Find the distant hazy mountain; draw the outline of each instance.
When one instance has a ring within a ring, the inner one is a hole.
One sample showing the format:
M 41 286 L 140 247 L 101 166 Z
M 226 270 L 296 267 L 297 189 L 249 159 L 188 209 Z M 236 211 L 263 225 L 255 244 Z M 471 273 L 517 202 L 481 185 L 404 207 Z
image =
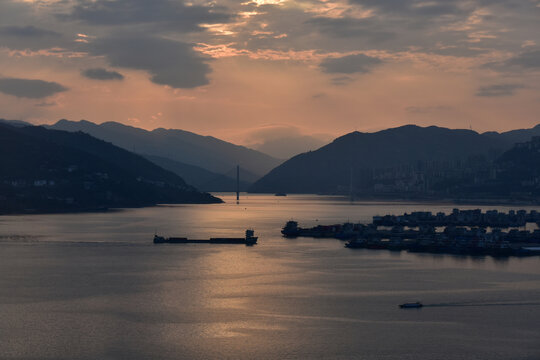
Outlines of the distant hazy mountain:
M 251 146 L 255 149 L 279 159 L 288 159 L 298 154 L 315 150 L 327 144 L 328 143 L 315 137 L 299 135 L 297 136 L 287 136 L 285 137 L 267 140 L 260 144 Z
M 18 120 L 11 120 L 1 119 L 0 117 L 0 123 L 6 124 L 9 125 L 16 127 L 29 126 L 33 126 L 30 123 Z
M 111 207 L 127 207 L 152 205 L 158 203 L 204 203 L 221 202 L 216 197 L 198 191 L 172 172 L 163 169 L 140 156 L 81 132 L 74 133 L 45 129 L 41 127 L 16 127 L 0 124 L 0 204 L 0 213 L 9 213 L 24 212 L 30 209 L 39 212 L 62 211 L 78 211 Z
M 231 176 L 215 173 L 199 167 L 182 163 L 166 158 L 149 155 L 144 155 L 144 157 L 163 168 L 171 171 L 180 176 L 189 184 L 202 191 L 236 191 L 237 187 L 236 174 L 230 174 Z M 250 179 L 250 181 L 240 181 L 240 191 L 247 191 L 248 187 L 253 183 L 253 175 L 248 173 L 242 168 L 240 171 L 240 179 Z
M 165 158 L 185 164 L 193 165 L 220 174 L 225 174 L 235 169 L 237 165 L 258 177 L 262 176 L 280 163 L 281 161 L 258 151 L 226 142 L 210 136 L 202 136 L 187 131 L 161 128 L 150 131 L 113 122 L 108 122 L 98 125 L 84 120 L 76 122 L 65 120 L 61 120 L 47 128 L 69 131 L 81 131 L 103 140 L 108 141 L 132 152 Z M 191 176 L 186 173 L 186 177 Z
M 250 188 L 251 192 L 323 193 L 342 191 L 349 188 L 352 172 L 354 184 L 363 181 L 362 177 L 369 176 L 369 169 L 378 169 L 403 165 L 414 165 L 422 161 L 447 161 L 465 159 L 471 156 L 483 155 L 493 159 L 510 148 L 515 141 L 525 141 L 540 131 L 540 127 L 500 134 L 496 133 L 479 134 L 470 130 L 454 130 L 432 126 L 424 128 L 412 125 L 408 125 L 372 133 L 353 132 L 338 138 L 331 143 L 315 151 L 297 155 L 279 166 L 259 180 Z
M 486 132 L 481 135 L 483 135 L 494 139 L 498 139 L 503 141 L 510 147 L 516 143 L 526 142 L 530 141 L 533 136 L 540 136 L 540 124 L 532 128 L 528 129 L 519 129 L 501 133 L 493 132 Z

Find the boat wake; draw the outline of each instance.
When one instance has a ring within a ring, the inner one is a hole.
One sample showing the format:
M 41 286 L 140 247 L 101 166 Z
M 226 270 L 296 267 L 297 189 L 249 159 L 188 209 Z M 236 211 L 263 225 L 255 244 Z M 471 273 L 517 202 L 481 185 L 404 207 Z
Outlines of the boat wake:
M 450 303 L 428 304 L 424 304 L 423 307 L 478 307 L 499 306 L 540 306 L 540 302 L 491 302 L 493 303 L 488 302 L 480 303 L 468 302 L 466 303 Z

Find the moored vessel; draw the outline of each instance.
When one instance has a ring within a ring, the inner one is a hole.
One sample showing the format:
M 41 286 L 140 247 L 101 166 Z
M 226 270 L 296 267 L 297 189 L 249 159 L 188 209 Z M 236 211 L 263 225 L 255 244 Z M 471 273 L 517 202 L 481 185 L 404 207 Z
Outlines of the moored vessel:
M 282 228 L 281 233 L 286 237 L 295 237 L 299 235 L 301 230 L 298 226 L 298 222 L 291 220 L 286 223 L 286 225 Z

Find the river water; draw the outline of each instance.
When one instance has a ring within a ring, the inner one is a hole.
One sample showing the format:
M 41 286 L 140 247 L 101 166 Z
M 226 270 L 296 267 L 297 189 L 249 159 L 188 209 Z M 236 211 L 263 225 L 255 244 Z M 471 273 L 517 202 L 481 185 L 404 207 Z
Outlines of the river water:
M 450 212 L 455 205 L 360 202 L 352 204 L 339 198 L 300 195 L 283 197 L 256 195 L 243 196 L 238 206 L 231 194 L 220 194 L 227 203 L 208 205 L 178 205 L 85 214 L 0 216 L 0 359 L 425 359 L 540 359 L 540 257 L 500 259 L 343 248 L 344 243 L 334 239 L 282 238 L 279 231 L 287 220 L 295 219 L 303 226 L 351 221 L 369 222 L 374 215 L 422 210 Z M 154 231 L 169 236 L 207 237 L 218 236 L 242 236 L 246 227 L 253 227 L 260 239 L 256 246 L 195 244 L 152 245 Z M 421 309 L 400 310 L 397 304 L 419 300 L 427 306 Z M 461 206 L 461 208 L 494 208 L 478 206 Z M 497 207 L 506 211 L 511 207 Z

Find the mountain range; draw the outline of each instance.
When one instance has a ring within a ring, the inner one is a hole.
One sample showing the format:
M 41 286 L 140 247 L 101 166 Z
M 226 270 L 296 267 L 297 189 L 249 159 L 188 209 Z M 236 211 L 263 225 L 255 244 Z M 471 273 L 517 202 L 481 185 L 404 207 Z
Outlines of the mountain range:
M 163 169 L 146 159 L 130 152 L 81 132 L 72 133 L 64 131 L 50 130 L 36 126 L 12 126 L 2 123 L 0 130 L 0 213 L 78 211 L 116 207 L 146 206 L 161 203 L 214 203 L 222 201 L 206 193 L 201 193 L 174 173 Z
M 160 128 L 150 131 L 125 125 L 115 122 L 106 122 L 99 125 L 85 120 L 78 121 L 60 120 L 56 124 L 44 126 L 49 129 L 69 131 L 81 131 L 125 149 L 145 156 L 169 170 L 186 179 L 191 179 L 191 184 L 199 189 L 209 191 L 223 191 L 230 190 L 230 181 L 236 178 L 236 168 L 239 164 L 242 171 L 241 176 L 244 183 L 252 183 L 283 161 L 275 158 L 261 152 L 237 145 L 209 136 L 203 136 L 190 132 L 181 130 Z
M 337 193 L 347 191 L 352 186 L 357 189 L 365 187 L 367 182 L 372 181 L 374 169 L 396 168 L 402 166 L 417 166 L 423 162 L 440 162 L 463 161 L 478 156 L 492 160 L 512 147 L 514 143 L 527 141 L 533 136 L 540 135 L 540 125 L 530 129 L 518 130 L 502 133 L 490 132 L 481 134 L 471 130 L 450 129 L 433 126 L 425 127 L 407 125 L 372 133 L 353 132 L 336 139 L 331 143 L 315 151 L 299 154 L 280 165 L 253 184 L 248 191 L 267 193 L 283 192 L 292 193 Z
M 343 193 L 352 190 L 363 191 L 376 188 L 383 191 L 436 190 L 463 183 L 476 170 L 490 168 L 486 164 L 493 162 L 516 143 L 528 141 L 531 137 L 540 135 L 540 126 L 500 133 L 496 132 L 477 133 L 471 130 L 442 128 L 434 126 L 424 127 L 408 125 L 371 133 L 353 132 L 340 137 L 317 150 L 297 155 L 274 168 L 281 161 L 260 152 L 210 137 L 179 130 L 156 129 L 149 131 L 109 121 L 99 125 L 86 121 L 61 120 L 46 128 L 87 133 L 139 154 L 155 164 L 180 176 L 189 184 L 202 191 L 236 191 L 236 164 L 240 164 L 241 190 L 247 189 L 251 192 L 276 193 Z M 18 127 L 28 125 L 23 122 L 7 121 Z M 265 171 L 270 171 L 261 178 Z M 425 170 L 429 167 L 429 175 Z

